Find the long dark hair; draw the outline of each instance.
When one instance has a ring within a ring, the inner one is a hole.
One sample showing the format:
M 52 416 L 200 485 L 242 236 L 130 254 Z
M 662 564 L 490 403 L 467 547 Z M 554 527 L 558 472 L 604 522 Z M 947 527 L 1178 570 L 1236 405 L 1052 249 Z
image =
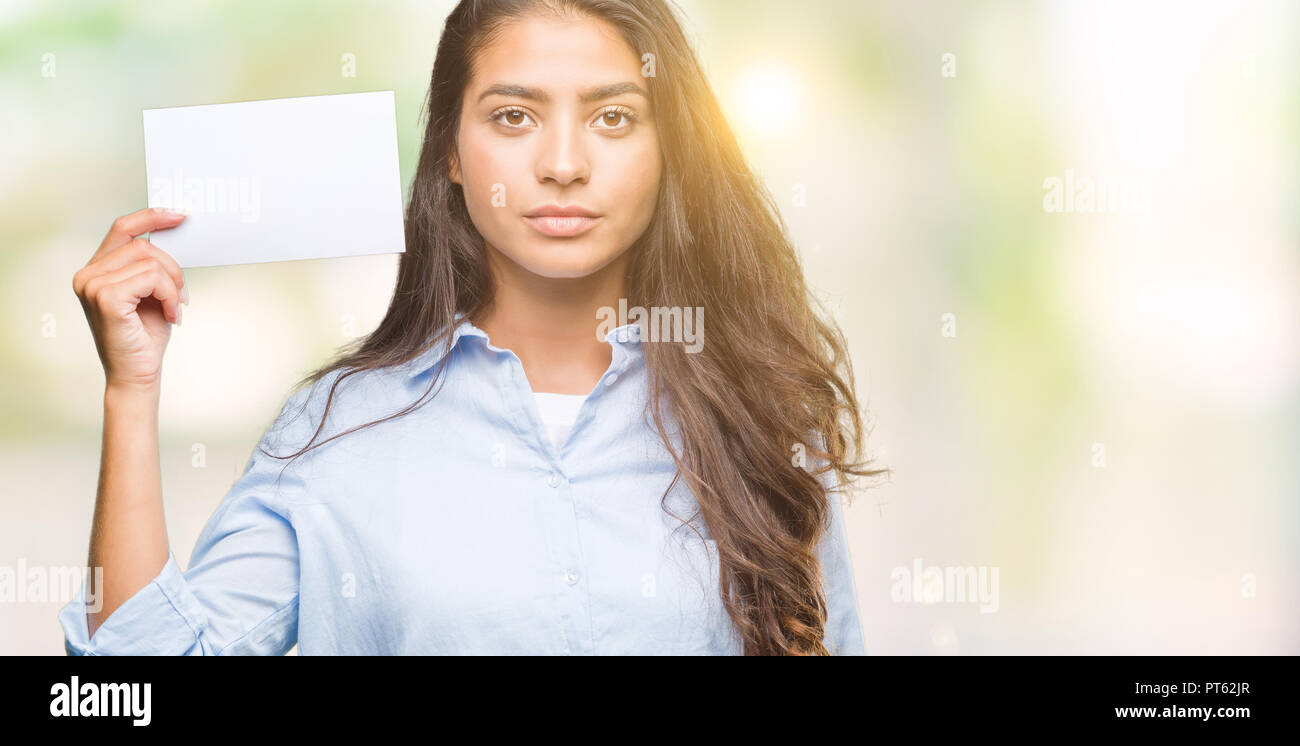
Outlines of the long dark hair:
M 721 597 L 744 642 L 744 654 L 825 654 L 824 633 L 827 611 L 816 548 L 830 523 L 831 495 L 819 477 L 830 473 L 838 484 L 886 472 L 857 459 L 865 436 L 843 336 L 810 296 L 796 252 L 773 200 L 746 163 L 672 6 L 664 0 L 462 0 L 447 17 L 438 48 L 427 100 L 427 125 L 405 219 L 406 244 L 390 306 L 378 327 L 296 385 L 309 386 L 337 369 L 320 423 L 310 441 L 289 460 L 336 438 L 408 413 L 434 396 L 439 375 L 432 377 L 425 395 L 392 416 L 354 427 L 317 443 L 338 385 L 350 375 L 404 363 L 449 338 L 459 313 L 473 317 L 491 301 L 492 284 L 484 241 L 470 219 L 461 187 L 449 179 L 449 162 L 456 150 L 461 103 L 476 53 L 507 23 L 524 13 L 543 12 L 600 18 L 617 27 L 636 54 L 652 53 L 656 72 L 647 78 L 665 163 L 654 219 L 630 250 L 628 306 L 706 307 L 709 314 L 708 342 L 691 354 L 680 344 L 644 344 L 652 419 L 679 472 L 697 498 L 700 513 L 719 551 Z M 679 427 L 680 452 L 669 437 L 660 406 L 666 406 Z

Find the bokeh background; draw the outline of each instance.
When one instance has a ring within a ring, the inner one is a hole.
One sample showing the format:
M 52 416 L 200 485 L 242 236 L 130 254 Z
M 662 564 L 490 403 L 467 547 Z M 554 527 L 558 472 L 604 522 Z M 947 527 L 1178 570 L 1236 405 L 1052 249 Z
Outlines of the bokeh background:
M 870 410 L 873 454 L 893 471 L 889 481 L 854 495 L 847 517 L 868 652 L 880 654 L 1165 653 L 1218 654 L 1300 653 L 1300 97 L 1300 6 L 1292 2 L 892 2 L 860 0 L 682 0 L 680 4 L 714 86 L 752 162 L 776 197 L 806 263 L 807 276 L 850 339 L 859 389 Z M 0 567 L 84 565 L 98 468 L 103 376 L 71 282 L 115 217 L 147 205 L 140 112 L 144 108 L 395 89 L 404 191 L 415 169 L 423 99 L 447 2 L 234 1 L 0 2 Z M 167 352 L 159 441 L 170 542 L 183 567 L 202 526 L 232 484 L 296 379 L 381 319 L 395 276 L 397 255 L 188 269 L 192 300 Z M 0 653 L 63 654 L 57 601 L 0 602 Z M 933 590 L 900 599 L 899 567 L 997 569 L 997 611 Z M 1050 199 L 1052 179 L 1136 186 L 1145 199 L 1091 212 Z M 355 77 L 343 76 L 343 54 L 355 55 Z M 194 466 L 194 444 L 203 444 L 205 466 Z

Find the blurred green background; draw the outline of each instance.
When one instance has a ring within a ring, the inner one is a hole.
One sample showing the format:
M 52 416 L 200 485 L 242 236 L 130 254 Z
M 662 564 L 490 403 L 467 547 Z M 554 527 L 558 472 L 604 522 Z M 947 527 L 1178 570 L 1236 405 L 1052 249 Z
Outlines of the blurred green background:
M 1060 653 L 1300 653 L 1300 188 L 1300 73 L 1296 3 L 940 2 L 688 0 L 679 5 L 734 129 L 776 199 L 804 257 L 809 280 L 845 330 L 873 427 L 871 448 L 893 479 L 856 496 L 846 511 L 868 652 L 911 654 Z M 447 2 L 315 2 L 0 2 L 0 304 L 0 568 L 81 566 L 85 557 L 98 468 L 103 375 L 71 282 L 116 216 L 146 206 L 141 109 L 374 90 L 395 90 L 404 192 L 408 193 L 422 133 L 419 118 Z M 186 270 L 192 300 L 167 352 L 159 441 L 169 534 L 180 564 L 297 378 L 378 322 L 390 298 L 396 255 Z M 0 596 L 0 654 L 64 652 L 56 614 L 66 599 L 20 602 Z M 934 590 L 900 599 L 899 576 L 920 566 L 997 570 L 997 611 Z M 1150 198 L 1085 212 L 1083 201 L 1052 202 L 1053 181 L 1131 186 Z M 355 55 L 355 77 L 344 76 L 343 55 Z

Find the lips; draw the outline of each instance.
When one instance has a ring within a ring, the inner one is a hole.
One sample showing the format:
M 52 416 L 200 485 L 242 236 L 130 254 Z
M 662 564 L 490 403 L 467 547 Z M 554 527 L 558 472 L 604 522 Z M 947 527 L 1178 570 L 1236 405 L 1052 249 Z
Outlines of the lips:
M 552 237 L 572 237 L 582 234 L 594 227 L 601 218 L 599 214 L 584 207 L 573 205 L 566 206 L 554 205 L 546 205 L 528 212 L 522 217 L 531 227 L 544 235 Z

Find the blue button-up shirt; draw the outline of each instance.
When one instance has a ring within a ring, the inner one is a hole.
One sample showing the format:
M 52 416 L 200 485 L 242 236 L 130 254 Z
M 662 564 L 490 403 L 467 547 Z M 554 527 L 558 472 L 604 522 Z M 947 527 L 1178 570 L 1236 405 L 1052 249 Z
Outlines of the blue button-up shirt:
M 335 372 L 291 396 L 199 537 L 185 572 L 172 554 L 156 578 L 117 608 L 89 639 L 84 588 L 59 614 L 69 654 L 284 654 L 297 642 L 300 654 L 742 654 L 741 640 L 720 602 L 717 548 L 698 516 L 688 528 L 664 509 L 690 519 L 697 505 L 660 440 L 646 409 L 648 385 L 639 331 L 634 323 L 609 331 L 604 340 L 612 346 L 611 365 L 586 398 L 570 432 L 558 448 L 546 433 L 519 357 L 490 343 L 486 334 L 461 316 L 451 340 L 400 366 L 354 374 L 339 385 L 322 438 L 398 412 L 423 395 L 436 368 L 443 369 L 435 396 L 407 415 L 341 437 L 302 456 L 290 466 L 260 452 L 291 453 L 304 446 L 318 425 Z M 832 525 L 819 547 L 829 612 L 825 643 L 832 654 L 866 654 L 839 492 L 831 492 Z

